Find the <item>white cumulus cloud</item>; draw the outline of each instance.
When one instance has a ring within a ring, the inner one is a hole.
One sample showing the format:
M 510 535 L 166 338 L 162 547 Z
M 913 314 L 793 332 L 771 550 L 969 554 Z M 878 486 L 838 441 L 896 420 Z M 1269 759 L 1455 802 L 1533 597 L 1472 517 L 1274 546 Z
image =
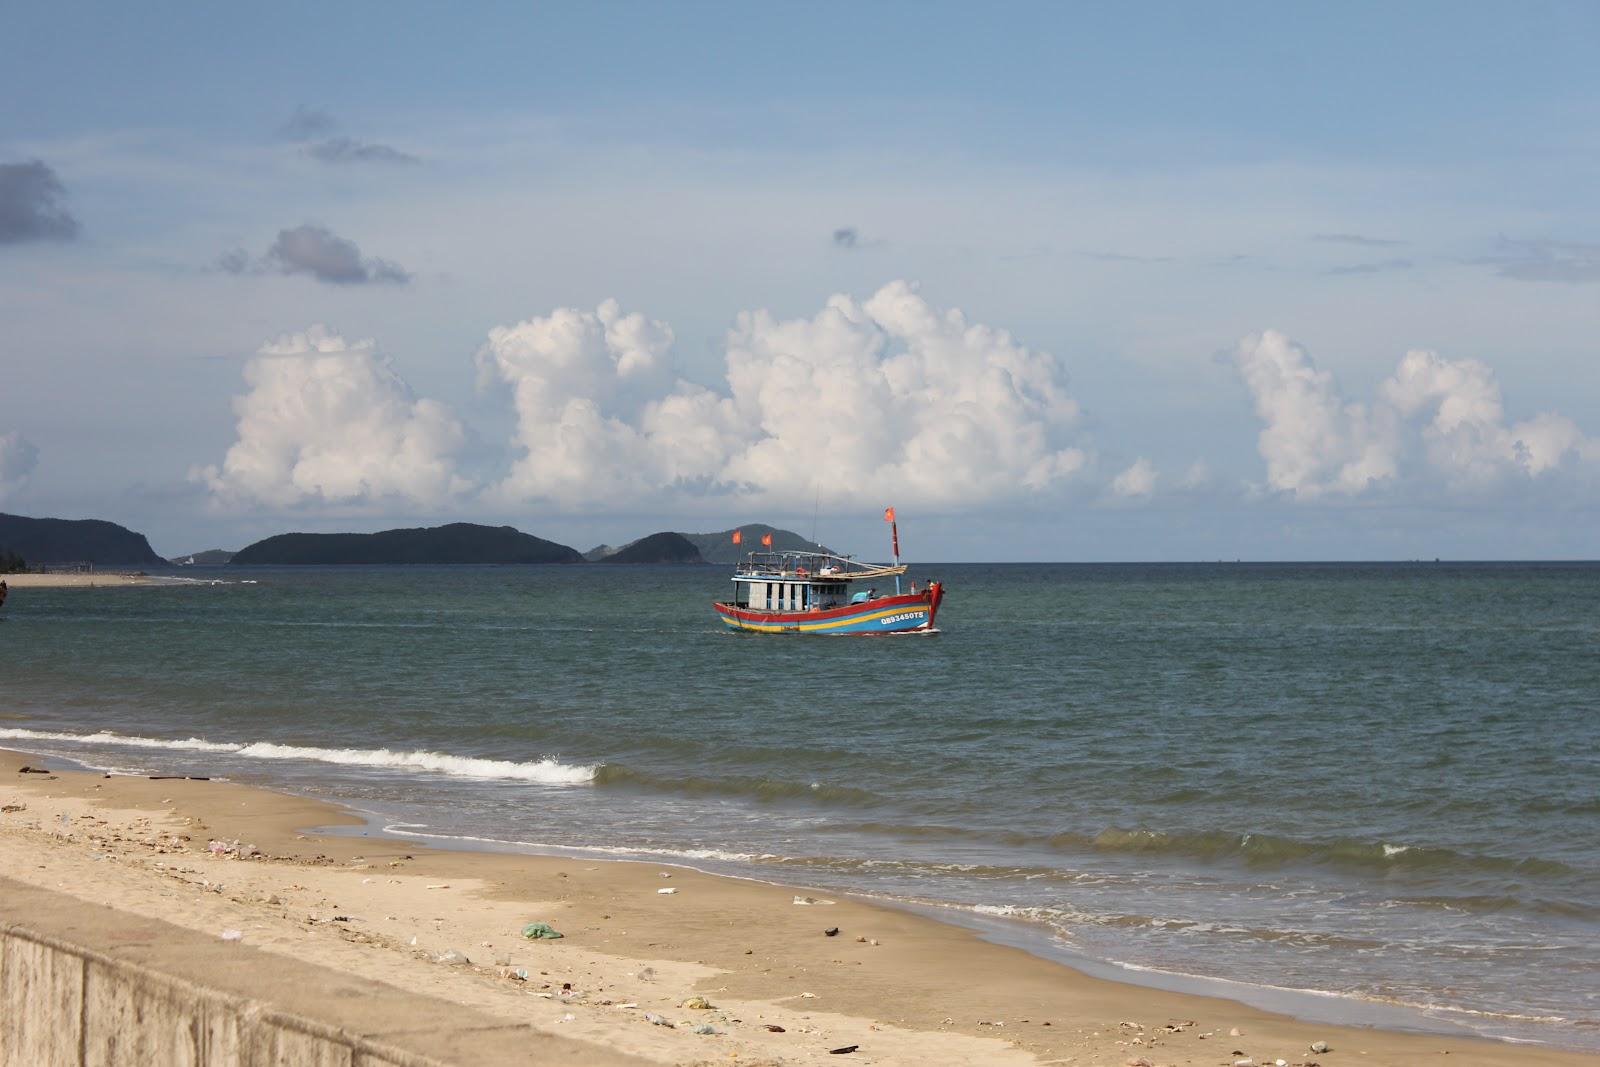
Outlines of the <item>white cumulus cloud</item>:
M 1153 493 L 1157 479 L 1157 470 L 1147 458 L 1141 457 L 1114 477 L 1111 486 L 1112 491 L 1115 496 L 1131 498 L 1148 496 Z
M 728 428 L 733 412 L 727 401 L 672 376 L 667 360 L 674 336 L 669 326 L 636 313 L 624 314 L 616 301 L 608 299 L 592 312 L 568 308 L 492 330 L 478 357 L 482 373 L 511 387 L 517 422 L 515 445 L 520 451 L 505 479 L 492 492 L 505 501 L 547 500 L 567 507 L 602 509 L 672 486 L 692 483 L 704 486 L 720 470 L 732 445 Z
M 15 494 L 25 485 L 37 464 L 38 449 L 16 430 L 0 436 L 0 503 Z
M 724 380 L 715 391 L 675 378 L 668 367 L 671 328 L 605 302 L 593 312 L 566 309 L 492 331 L 479 357 L 484 370 L 513 389 L 521 454 L 496 492 L 510 501 L 541 499 L 572 508 L 613 505 L 619 496 L 659 493 L 730 494 L 748 501 L 800 503 L 819 491 L 831 501 L 858 503 L 889 499 L 936 505 L 969 504 L 1048 490 L 1085 466 L 1087 454 L 1067 440 L 1078 414 L 1057 359 L 1018 344 L 1006 331 L 969 322 L 959 310 L 934 308 L 906 282 L 892 282 L 864 302 L 839 294 L 812 317 L 782 321 L 764 310 L 740 313 L 727 338 Z
M 1278 332 L 1270 331 L 1243 339 L 1236 352 L 1236 364 L 1264 424 L 1257 446 L 1266 463 L 1268 487 L 1306 500 L 1329 494 L 1354 494 L 1411 479 L 1456 490 L 1481 489 L 1513 479 L 1535 479 L 1568 464 L 1600 464 L 1600 440 L 1587 437 L 1570 418 L 1549 412 L 1515 423 L 1507 420 L 1500 386 L 1491 368 L 1475 360 L 1452 361 L 1428 350 L 1410 350 L 1400 361 L 1393 375 L 1382 382 L 1372 403 L 1347 402 L 1330 372 L 1317 370 L 1306 350 Z
M 239 436 L 220 464 L 196 469 L 190 476 L 206 485 L 220 504 L 290 507 L 318 504 L 359 504 L 390 500 L 435 508 L 470 490 L 471 484 L 457 472 L 456 454 L 464 442 L 464 430 L 447 407 L 430 399 L 418 399 L 370 341 L 349 342 L 320 325 L 265 345 L 244 369 L 249 392 L 234 401 Z

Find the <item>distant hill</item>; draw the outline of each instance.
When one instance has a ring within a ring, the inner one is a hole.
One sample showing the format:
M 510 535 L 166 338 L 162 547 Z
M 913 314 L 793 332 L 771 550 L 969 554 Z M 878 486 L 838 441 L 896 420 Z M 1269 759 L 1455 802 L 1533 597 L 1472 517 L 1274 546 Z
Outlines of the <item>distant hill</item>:
M 582 553 L 585 560 L 591 562 L 597 562 L 621 550 L 619 547 L 606 544 L 601 544 Z
M 112 522 L 100 520 L 69 520 L 0 514 L 0 554 L 11 553 L 23 558 L 29 565 L 85 561 L 100 565 L 162 565 L 165 561 L 153 551 L 145 536 Z
M 227 550 L 217 549 L 211 549 L 171 558 L 168 562 L 174 565 L 225 565 L 231 560 L 235 553 Z
M 773 533 L 772 551 L 798 551 L 831 552 L 827 547 L 807 540 L 796 533 L 759 523 L 753 523 L 738 527 L 742 532 L 742 544 L 731 544 L 732 529 L 711 533 L 683 535 L 695 547 L 706 562 L 717 564 L 732 564 L 738 562 L 746 553 L 763 549 L 759 539 L 765 533 Z
M 700 564 L 705 562 L 695 545 L 684 535 L 671 532 L 660 532 L 640 539 L 600 559 L 604 563 L 634 564 L 645 563 Z
M 467 523 L 455 523 L 433 528 L 398 529 L 369 534 L 319 534 L 295 533 L 273 536 L 243 548 L 232 557 L 231 564 L 507 564 L 582 562 L 583 557 L 574 549 L 521 532 L 509 526 L 491 527 Z

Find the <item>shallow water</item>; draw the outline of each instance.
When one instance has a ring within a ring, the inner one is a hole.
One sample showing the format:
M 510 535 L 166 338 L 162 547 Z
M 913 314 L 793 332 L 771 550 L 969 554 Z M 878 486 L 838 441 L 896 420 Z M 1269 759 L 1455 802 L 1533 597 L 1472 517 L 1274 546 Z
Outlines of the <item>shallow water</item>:
M 609 567 L 206 569 L 233 584 L 97 590 L 18 590 L 0 614 L 0 743 L 120 769 L 207 772 L 340 798 L 416 834 L 659 855 L 770 879 L 941 903 L 1034 924 L 1079 954 L 1149 968 L 1342 994 L 1357 1003 L 1400 1003 L 1485 1033 L 1600 1048 L 1600 564 L 945 565 L 913 571 L 949 585 L 939 636 L 874 639 L 741 636 L 722 631 L 708 604 L 728 584 L 721 568 Z

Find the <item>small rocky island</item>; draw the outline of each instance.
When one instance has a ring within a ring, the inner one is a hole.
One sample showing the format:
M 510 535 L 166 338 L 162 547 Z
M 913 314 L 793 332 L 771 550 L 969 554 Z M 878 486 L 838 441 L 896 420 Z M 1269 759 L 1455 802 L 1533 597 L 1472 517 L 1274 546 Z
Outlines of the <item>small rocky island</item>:
M 671 532 L 660 532 L 641 538 L 620 549 L 599 558 L 598 562 L 625 564 L 702 564 L 706 562 L 694 544 L 682 534 Z

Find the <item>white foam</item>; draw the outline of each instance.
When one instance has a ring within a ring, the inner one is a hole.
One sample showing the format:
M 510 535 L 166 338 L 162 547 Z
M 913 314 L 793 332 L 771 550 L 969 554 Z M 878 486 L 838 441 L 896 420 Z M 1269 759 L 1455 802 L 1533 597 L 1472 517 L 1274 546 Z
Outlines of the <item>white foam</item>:
M 349 766 L 418 770 L 460 777 L 516 780 L 556 785 L 574 785 L 591 783 L 598 768 L 594 765 L 569 765 L 547 758 L 535 761 L 517 762 L 460 756 L 428 751 L 399 751 L 387 749 L 332 749 L 261 742 L 235 743 L 209 741 L 201 738 L 161 739 L 111 733 L 76 734 L 0 727 L 0 739 L 61 741 L 82 744 L 223 753 L 249 759 L 298 760 Z
M 692 860 L 732 862 L 763 862 L 783 859 L 773 854 L 761 854 L 702 848 L 681 849 L 623 846 L 577 845 L 495 838 L 462 834 L 446 834 L 425 832 L 425 824 L 405 823 L 390 823 L 383 827 L 385 834 L 423 839 L 469 842 L 540 851 L 634 857 L 666 857 L 670 860 Z
M 99 744 L 132 747 L 218 752 L 237 752 L 241 746 L 227 743 L 210 742 L 200 738 L 174 739 L 156 739 L 130 735 L 121 735 L 104 731 L 88 734 L 76 734 L 12 728 L 0 728 L 0 739 L 15 740 L 46 740 L 88 744 Z

